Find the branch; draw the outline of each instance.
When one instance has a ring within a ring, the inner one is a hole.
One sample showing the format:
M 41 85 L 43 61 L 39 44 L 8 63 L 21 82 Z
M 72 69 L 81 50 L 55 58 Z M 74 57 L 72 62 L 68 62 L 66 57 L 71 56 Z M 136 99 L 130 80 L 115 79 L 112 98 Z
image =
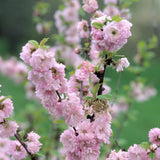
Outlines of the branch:
M 96 74 L 99 79 L 100 79 L 99 83 L 101 84 L 98 90 L 98 95 L 101 95 L 103 91 L 103 85 L 105 74 L 106 68 L 108 64 L 109 66 L 112 62 L 112 59 L 108 59 L 106 54 L 105 59 L 104 69 L 101 73 L 101 71 L 97 73 Z
M 58 98 L 58 102 L 61 102 L 62 100 L 62 99 L 58 91 L 56 91 L 56 93 L 59 99 Z
M 20 137 L 18 131 L 14 136 L 20 143 L 24 148 L 28 154 L 30 156 L 31 160 L 38 160 L 38 157 L 35 156 L 30 153 L 27 148 L 25 143 L 23 142 L 22 141 Z

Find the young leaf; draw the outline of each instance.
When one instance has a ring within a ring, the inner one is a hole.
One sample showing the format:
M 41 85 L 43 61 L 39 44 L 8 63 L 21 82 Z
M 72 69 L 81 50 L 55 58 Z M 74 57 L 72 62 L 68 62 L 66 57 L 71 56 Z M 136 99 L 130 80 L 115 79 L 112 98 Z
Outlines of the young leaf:
M 143 142 L 139 145 L 143 148 L 146 149 L 150 149 L 150 146 L 148 142 Z
M 101 23 L 96 22 L 92 23 L 93 26 L 98 29 L 102 29 L 103 28 L 103 24 Z
M 25 131 L 23 130 L 19 132 L 19 134 L 21 138 L 22 140 L 25 134 Z
M 115 21 L 118 22 L 122 20 L 123 19 L 118 16 L 120 15 L 115 15 L 117 16 L 113 16 L 111 21 Z
M 91 75 L 89 72 L 89 85 L 92 86 Z
M 93 96 L 96 97 L 96 95 L 98 91 L 98 90 L 101 85 L 100 83 L 99 83 L 95 85 L 93 89 Z
M 32 44 L 32 46 L 33 44 L 35 48 L 38 49 L 39 47 L 39 43 L 37 41 L 33 40 L 29 40 L 28 42 Z
M 45 38 L 43 39 L 42 39 L 40 43 L 40 47 L 43 47 L 48 40 L 50 38 Z

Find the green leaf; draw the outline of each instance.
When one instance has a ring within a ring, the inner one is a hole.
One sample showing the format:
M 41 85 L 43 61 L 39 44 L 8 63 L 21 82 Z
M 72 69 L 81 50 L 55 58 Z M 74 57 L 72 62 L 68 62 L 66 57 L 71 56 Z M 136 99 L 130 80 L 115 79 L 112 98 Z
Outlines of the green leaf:
M 46 38 L 42 39 L 40 43 L 40 47 L 44 47 L 45 43 L 47 42 L 49 38 Z
M 93 89 L 93 96 L 96 97 L 96 95 L 98 91 L 98 90 L 101 85 L 100 83 L 99 83 L 95 85 Z
M 103 24 L 101 23 L 96 22 L 92 23 L 93 26 L 98 29 L 102 29 L 103 28 Z
M 94 97 L 88 96 L 87 96 L 83 99 L 88 100 L 94 100 Z
M 158 38 L 155 36 L 153 36 L 149 41 L 148 47 L 149 49 L 153 49 L 153 48 L 157 47 L 158 42 Z
M 29 40 L 28 42 L 32 44 L 32 46 L 33 44 L 35 48 L 38 49 L 39 47 L 39 43 L 37 41 L 33 40 Z
M 139 145 L 143 148 L 146 149 L 150 149 L 150 146 L 148 142 L 143 142 Z
M 121 19 L 119 15 L 114 15 L 116 16 L 113 16 L 111 21 L 115 21 L 118 22 L 122 20 L 122 17 Z
M 65 6 L 63 5 L 61 5 L 58 7 L 60 11 L 63 11 L 65 8 Z
M 156 155 L 155 152 L 151 152 L 150 151 L 149 156 L 152 160 L 155 159 Z
M 23 130 L 19 132 L 19 134 L 21 138 L 22 140 L 25 134 L 25 131 Z
M 54 123 L 57 124 L 65 124 L 64 120 L 55 120 Z
M 105 94 L 103 95 L 99 95 L 95 97 L 99 99 L 111 100 L 112 99 L 112 95 L 110 94 Z
M 82 64 L 81 64 L 76 68 L 79 69 L 82 67 Z

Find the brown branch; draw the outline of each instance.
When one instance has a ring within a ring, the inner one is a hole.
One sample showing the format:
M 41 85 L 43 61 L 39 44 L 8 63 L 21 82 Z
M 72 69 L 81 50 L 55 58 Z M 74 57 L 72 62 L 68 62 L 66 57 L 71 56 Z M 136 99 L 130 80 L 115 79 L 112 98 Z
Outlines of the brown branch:
M 103 91 L 103 85 L 105 74 L 105 72 L 108 64 L 109 66 L 112 62 L 112 59 L 107 58 L 107 54 L 105 57 L 105 59 L 104 70 L 97 73 L 95 73 L 99 79 L 100 79 L 99 84 L 101 84 L 98 90 L 98 91 L 97 95 L 101 95 Z
M 58 91 L 56 91 L 56 93 L 59 99 L 58 98 L 58 102 L 61 102 L 62 100 L 62 99 Z

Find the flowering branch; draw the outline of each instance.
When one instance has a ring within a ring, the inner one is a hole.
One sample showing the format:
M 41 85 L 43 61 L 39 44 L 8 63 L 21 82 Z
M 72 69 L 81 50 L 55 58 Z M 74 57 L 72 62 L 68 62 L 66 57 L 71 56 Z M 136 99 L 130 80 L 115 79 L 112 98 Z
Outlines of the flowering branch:
M 37 158 L 36 156 L 31 154 L 28 150 L 25 143 L 23 142 L 22 141 L 18 132 L 16 132 L 14 136 L 20 143 L 24 148 L 28 154 L 30 156 L 31 160 L 38 160 L 38 156 Z

